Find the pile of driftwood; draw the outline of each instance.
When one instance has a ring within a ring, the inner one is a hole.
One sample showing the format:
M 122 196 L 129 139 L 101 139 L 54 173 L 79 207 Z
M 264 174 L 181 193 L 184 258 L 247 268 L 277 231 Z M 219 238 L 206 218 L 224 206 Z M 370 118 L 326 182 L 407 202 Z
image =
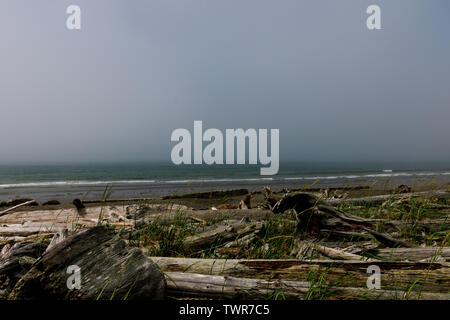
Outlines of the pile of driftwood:
M 139 248 L 129 247 L 118 227 L 128 226 L 131 231 L 140 226 L 157 221 L 170 222 L 177 215 L 166 205 L 132 205 L 121 208 L 112 206 L 87 207 L 77 202 L 76 209 L 66 209 L 55 212 L 41 212 L 38 218 L 29 213 L 8 211 L 0 220 L 0 236 L 8 235 L 8 240 L 0 244 L 0 297 L 14 299 L 58 298 L 65 299 L 125 298 L 129 299 L 170 297 L 275 299 L 279 298 L 294 299 L 450 299 L 450 247 L 421 247 L 395 237 L 395 231 L 411 222 L 379 219 L 365 219 L 337 209 L 336 205 L 348 201 L 356 203 L 381 203 L 394 196 L 388 195 L 359 199 L 323 199 L 321 195 L 303 192 L 290 192 L 276 193 L 265 187 L 263 203 L 252 206 L 251 195 L 240 190 L 237 194 L 246 196 L 235 209 L 221 209 L 217 206 L 209 210 L 196 210 L 183 206 L 176 206 L 177 212 L 181 210 L 193 223 L 203 225 L 199 232 L 183 239 L 183 252 L 189 252 L 188 257 L 146 257 Z M 244 259 L 241 254 L 255 245 L 264 233 L 268 219 L 276 215 L 283 215 L 281 222 L 295 229 L 295 243 L 289 259 Z M 448 217 L 442 219 L 415 221 L 415 227 L 429 233 L 450 229 Z M 74 265 L 80 267 L 81 289 L 69 289 L 67 268 Z M 37 242 L 29 237 L 49 234 L 50 243 Z M 449 193 L 437 190 L 432 196 L 448 198 Z M 413 194 L 406 191 L 398 197 L 423 196 L 419 193 Z M 203 258 L 206 252 L 213 252 L 219 258 Z M 47 228 L 38 229 L 37 225 L 45 221 Z M 108 227 L 96 226 L 106 221 Z M 373 269 L 380 272 L 378 280 L 375 275 Z M 206 223 L 216 218 L 218 223 Z M 228 216 L 226 220 L 219 218 L 224 215 Z
M 450 290 L 449 247 L 420 247 L 395 238 L 387 233 L 377 232 L 378 228 L 395 231 L 398 226 L 407 222 L 376 219 L 366 219 L 343 212 L 313 194 L 300 192 L 284 194 L 281 198 L 276 198 L 269 188 L 265 189 L 266 200 L 264 205 L 274 214 L 290 212 L 295 219 L 289 222 L 297 225 L 296 245 L 291 254 L 296 259 L 284 260 L 209 259 L 165 257 L 152 258 L 166 274 L 169 293 L 176 296 L 240 298 L 238 297 L 257 298 L 271 297 L 275 294 L 288 299 L 325 298 L 314 294 L 326 291 L 329 298 L 340 299 L 450 299 Z M 248 218 L 249 211 L 243 220 L 228 221 L 214 228 L 186 239 L 184 245 L 197 250 L 208 248 L 213 244 L 218 253 L 234 248 L 238 251 L 252 245 L 258 238 L 264 227 L 264 215 L 252 220 Z M 423 230 L 429 232 L 446 226 L 449 230 L 448 221 L 422 221 Z M 374 288 L 368 284 L 373 266 L 380 270 L 380 288 Z M 342 248 L 332 247 L 337 243 L 329 240 L 350 241 L 357 241 L 358 244 Z M 311 274 L 320 275 L 323 281 L 316 289 L 317 280 L 311 281 Z M 447 196 L 446 192 L 437 192 L 435 196 Z M 378 197 L 368 201 L 378 201 L 384 197 Z

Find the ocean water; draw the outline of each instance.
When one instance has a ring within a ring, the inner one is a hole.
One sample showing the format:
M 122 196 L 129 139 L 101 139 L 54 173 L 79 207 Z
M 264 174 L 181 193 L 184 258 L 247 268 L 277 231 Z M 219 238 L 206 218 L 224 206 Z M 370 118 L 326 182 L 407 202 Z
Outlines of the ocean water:
M 330 186 L 345 185 L 371 185 L 375 182 L 407 183 L 411 184 L 436 179 L 444 183 L 450 180 L 450 165 L 422 165 L 354 163 L 281 163 L 279 173 L 274 176 L 259 176 L 259 165 L 226 165 L 218 166 L 196 165 L 179 165 L 157 163 L 151 164 L 91 164 L 69 165 L 0 165 L 0 200 L 19 197 L 31 197 L 38 200 L 53 199 L 67 200 L 75 197 L 100 198 L 107 185 L 113 188 L 113 197 L 149 197 L 178 192 L 190 192 L 215 189 L 248 188 L 252 190 L 260 188 L 265 185 L 276 187 Z

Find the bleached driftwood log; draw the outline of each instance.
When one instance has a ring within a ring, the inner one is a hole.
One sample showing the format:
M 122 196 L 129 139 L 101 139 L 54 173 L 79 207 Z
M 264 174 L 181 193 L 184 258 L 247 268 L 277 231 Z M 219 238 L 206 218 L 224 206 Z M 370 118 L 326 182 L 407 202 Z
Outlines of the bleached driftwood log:
M 322 245 L 316 244 L 311 244 L 312 248 L 325 255 L 332 258 L 336 258 L 345 260 L 362 261 L 368 261 L 372 262 L 377 261 L 379 260 L 371 258 L 366 258 L 362 256 L 346 252 L 345 251 L 334 248 L 330 248 Z
M 436 191 L 429 191 L 408 193 L 398 194 L 391 194 L 374 196 L 357 198 L 337 199 L 331 199 L 327 200 L 328 203 L 335 206 L 344 203 L 348 204 L 361 205 L 379 205 L 388 200 L 396 200 L 405 198 L 429 197 L 442 198 L 446 198 L 450 197 L 450 193 L 445 190 L 438 190 Z
M 258 260 L 217 259 L 174 258 L 163 257 L 151 257 L 157 263 L 163 272 L 180 272 L 248 278 L 255 278 L 269 280 L 275 279 L 299 281 L 306 281 L 313 275 L 319 276 L 324 275 L 325 282 L 341 287 L 366 287 L 368 275 L 367 269 L 371 264 L 379 267 L 381 271 L 381 283 L 382 289 L 391 290 L 407 291 L 416 280 L 417 282 L 412 289 L 430 292 L 450 292 L 450 263 L 395 262 L 385 261 L 370 262 L 364 261 L 332 260 Z
M 317 296 L 317 289 L 311 283 L 302 281 L 276 280 L 268 281 L 268 280 L 249 278 L 241 278 L 200 274 L 175 272 L 165 272 L 168 295 L 187 297 L 206 297 L 216 299 L 265 299 L 269 298 L 276 299 L 303 299 L 308 296 L 310 299 L 323 298 L 323 296 Z M 320 288 L 328 298 L 332 297 L 335 299 L 426 299 L 435 300 L 437 299 L 446 300 L 450 298 L 450 294 L 446 293 L 413 292 L 409 295 L 397 291 L 389 290 L 370 290 L 366 288 L 338 287 L 332 287 L 330 288 Z
M 241 238 L 247 235 L 259 232 L 262 229 L 263 225 L 261 222 L 249 222 L 234 220 L 236 221 L 226 221 L 217 227 L 205 232 L 194 235 L 186 238 L 184 242 L 185 248 L 199 250 L 208 247 L 217 246 L 223 244 L 227 242 L 236 240 L 237 238 Z
M 373 250 L 376 256 L 384 259 L 393 261 L 394 260 L 400 261 L 403 260 L 414 261 L 418 261 L 431 258 L 440 256 L 446 259 L 450 259 L 450 247 L 415 247 L 413 248 L 389 248 L 377 249 Z
M 65 228 L 69 230 L 86 228 L 97 225 L 100 219 L 104 220 L 114 215 L 126 216 L 126 211 L 125 207 L 106 206 L 90 207 L 86 208 L 86 214 L 82 216 L 78 214 L 77 208 L 24 211 L 15 211 L 0 217 L 0 240 L 7 238 L 12 239 L 15 237 L 28 237 L 33 235 L 54 234 Z
M 54 233 L 58 232 L 61 228 L 56 225 L 48 224 L 26 224 L 25 225 L 19 224 L 12 224 L 5 226 L 0 226 L 0 236 L 5 237 L 27 237 L 32 235 L 43 234 Z
M 278 292 L 282 293 L 286 298 L 293 299 L 303 299 L 308 292 L 310 286 L 308 282 L 290 281 L 268 281 L 261 279 L 241 278 L 199 274 L 174 272 L 165 273 L 167 286 L 168 295 L 196 297 L 205 297 L 219 299 L 235 299 L 239 298 L 244 299 L 257 299 L 268 298 Z

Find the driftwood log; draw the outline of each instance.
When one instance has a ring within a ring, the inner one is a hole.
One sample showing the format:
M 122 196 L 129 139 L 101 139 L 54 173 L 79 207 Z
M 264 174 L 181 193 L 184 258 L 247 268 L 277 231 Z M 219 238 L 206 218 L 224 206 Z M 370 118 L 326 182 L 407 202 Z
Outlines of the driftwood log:
M 10 292 L 18 281 L 26 274 L 36 260 L 46 249 L 46 245 L 38 242 L 22 242 L 11 245 L 8 244 L 2 248 L 0 255 L 0 290 L 6 292 Z
M 188 237 L 184 241 L 184 245 L 185 249 L 199 250 L 207 248 L 214 248 L 231 241 L 232 242 L 249 235 L 257 233 L 262 229 L 263 225 L 261 222 L 251 222 L 234 220 L 222 222 L 220 225 L 208 231 L 204 232 Z
M 318 232 L 322 229 L 329 229 L 346 231 L 356 229 L 363 227 L 374 227 L 373 221 L 361 218 L 353 215 L 347 214 L 333 207 L 314 195 L 309 193 L 297 192 L 299 193 L 285 194 L 273 207 L 271 212 L 278 213 L 282 213 L 289 210 L 293 210 L 299 223 L 298 224 L 299 229 L 306 231 Z
M 66 299 L 84 299 L 88 300 L 103 299 L 162 299 L 165 294 L 165 279 L 157 265 L 153 263 L 151 259 L 143 255 L 141 250 L 137 248 L 128 248 L 123 240 L 119 239 L 109 228 L 98 226 L 78 233 L 57 244 L 38 259 L 31 268 L 17 283 L 10 295 L 10 299 Z M 80 272 L 80 288 L 69 288 L 67 284 L 69 279 L 68 269 L 72 266 L 77 268 Z
M 273 213 L 282 213 L 289 210 L 293 211 L 298 222 L 298 231 L 310 234 L 318 234 L 326 232 L 331 235 L 338 236 L 359 235 L 359 237 L 365 237 L 360 231 L 364 231 L 370 234 L 378 241 L 388 247 L 414 247 L 412 245 L 400 240 L 395 239 L 388 235 L 378 232 L 374 230 L 380 225 L 386 226 L 392 228 L 394 224 L 380 220 L 370 219 L 366 219 L 346 213 L 330 205 L 313 194 L 300 192 L 285 194 L 272 208 Z
M 33 204 L 37 203 L 36 202 L 35 200 L 29 200 L 29 201 L 16 205 L 8 209 L 4 210 L 0 212 L 0 216 L 6 215 L 8 213 L 12 211 L 21 207 Z
M 179 194 L 175 194 L 161 197 L 162 200 L 172 199 L 195 198 L 201 198 L 205 199 L 212 198 L 219 198 L 245 195 L 249 193 L 248 189 L 234 189 L 232 190 L 213 191 L 201 192 L 193 193 Z
M 418 261 L 440 257 L 445 258 L 448 262 L 450 259 L 450 247 L 416 247 L 412 248 L 386 248 L 371 250 L 368 252 L 373 252 L 374 256 L 387 260 L 408 261 Z
M 153 261 L 160 267 L 163 272 L 180 272 L 224 276 L 273 280 L 310 281 L 310 277 L 323 275 L 324 281 L 331 286 L 344 287 L 353 287 L 366 288 L 368 275 L 367 270 L 370 265 L 377 265 L 381 270 L 381 288 L 385 290 L 395 290 L 402 292 L 410 290 L 414 291 L 448 293 L 450 289 L 450 263 L 397 262 L 381 261 L 374 262 L 360 261 L 300 260 L 259 260 L 219 259 L 172 258 L 164 257 L 152 257 Z
M 346 260 L 361 261 L 379 261 L 376 259 L 370 258 L 366 258 L 362 256 L 351 253 L 346 252 L 342 250 L 334 248 L 330 248 L 322 245 L 316 244 L 311 244 L 312 249 L 316 250 L 322 254 L 323 254 L 331 258 L 334 258 Z
M 289 210 L 293 210 L 298 221 L 298 228 L 303 231 L 317 233 L 322 229 L 328 229 L 346 231 L 369 226 L 373 226 L 372 222 L 359 217 L 347 214 L 330 206 L 319 198 L 309 193 L 298 192 L 286 194 L 272 207 L 272 212 L 277 213 L 282 213 Z
M 318 288 L 309 282 L 282 280 L 268 280 L 249 278 L 239 278 L 227 276 L 220 276 L 200 274 L 175 272 L 165 272 L 168 295 L 179 297 L 209 298 L 216 299 L 299 299 L 318 299 L 323 298 L 323 294 L 318 296 Z M 370 290 L 366 288 L 336 287 L 331 288 L 319 288 L 327 296 L 336 299 L 408 299 L 447 300 L 450 298 L 450 294 L 446 293 L 432 293 L 424 292 L 407 294 L 392 290 Z
M 390 200 L 408 199 L 412 198 L 423 197 L 445 199 L 450 197 L 450 193 L 446 190 L 438 190 L 436 191 L 430 191 L 407 193 L 382 195 L 366 197 L 357 198 L 339 199 L 331 199 L 327 200 L 328 203 L 334 206 L 342 204 L 365 205 L 371 205 L 373 206 L 383 204 L 385 201 Z

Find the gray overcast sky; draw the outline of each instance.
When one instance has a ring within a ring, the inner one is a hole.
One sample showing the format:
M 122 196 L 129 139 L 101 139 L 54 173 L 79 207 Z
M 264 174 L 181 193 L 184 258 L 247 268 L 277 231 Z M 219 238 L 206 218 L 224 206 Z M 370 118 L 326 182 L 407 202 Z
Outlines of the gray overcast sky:
M 193 129 L 193 120 L 203 120 L 204 128 L 280 128 L 280 160 L 323 161 L 373 160 L 398 161 L 450 161 L 450 0 L 355 1 L 351 0 L 135 0 L 1 0 L 0 5 L 0 162 L 123 161 L 170 161 L 170 133 L 177 128 Z M 382 31 L 369 31 L 366 27 L 366 7 L 371 4 L 379 4 L 382 11 Z M 82 31 L 66 30 L 66 6 L 76 4 L 82 8 Z

